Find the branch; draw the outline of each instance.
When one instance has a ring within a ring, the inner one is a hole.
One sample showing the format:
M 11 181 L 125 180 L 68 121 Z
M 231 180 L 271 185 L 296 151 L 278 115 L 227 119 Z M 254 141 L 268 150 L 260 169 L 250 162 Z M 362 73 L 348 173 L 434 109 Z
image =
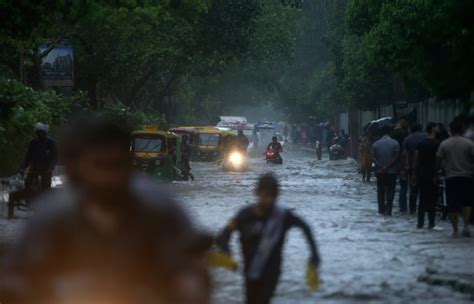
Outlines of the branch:
M 149 69 L 147 73 L 146 73 L 137 81 L 135 83 L 130 90 L 128 95 L 127 96 L 127 103 L 129 104 L 133 104 L 133 101 L 137 95 L 140 91 L 142 87 L 146 84 L 153 74 L 155 70 L 156 69 L 150 68 L 152 69 Z
M 40 60 L 44 58 L 46 56 L 55 48 L 56 48 L 63 39 L 66 33 L 64 30 L 58 37 L 56 37 L 48 48 L 37 55 L 38 59 Z
M 146 103 L 145 107 L 149 107 L 151 102 L 155 101 L 156 100 L 160 100 L 165 97 L 171 95 L 171 88 L 173 84 L 178 77 L 178 75 L 176 74 L 172 74 L 170 78 L 164 83 L 164 87 L 159 94 L 156 95 L 154 100 L 151 100 Z

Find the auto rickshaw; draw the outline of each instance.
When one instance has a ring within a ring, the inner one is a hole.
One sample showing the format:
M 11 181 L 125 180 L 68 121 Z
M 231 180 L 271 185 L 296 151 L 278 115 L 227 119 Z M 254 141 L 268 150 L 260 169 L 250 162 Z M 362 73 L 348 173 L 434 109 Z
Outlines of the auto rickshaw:
M 170 128 L 169 131 L 170 132 L 180 137 L 180 139 L 185 135 L 187 135 L 188 139 L 188 143 L 191 147 L 194 154 L 194 151 L 198 145 L 197 142 L 197 138 L 196 133 L 197 135 L 197 129 L 201 128 L 203 127 L 184 126 L 186 127 L 180 127 Z
M 168 132 L 159 130 L 154 126 L 145 126 L 143 130 L 137 130 L 132 133 L 131 151 L 132 151 L 135 168 L 150 175 L 159 179 L 168 180 L 178 180 L 181 176 L 181 143 L 178 136 Z
M 193 160 L 200 161 L 212 161 L 216 160 L 220 158 L 226 144 L 231 137 L 235 136 L 235 134 L 231 132 L 227 131 L 223 131 L 217 130 L 213 127 L 204 127 L 202 128 L 197 128 L 195 138 L 195 151 L 193 156 Z
M 187 135 L 188 137 L 188 144 L 193 145 L 194 145 L 194 141 L 197 130 L 198 129 L 202 128 L 203 127 L 189 126 L 182 126 L 180 127 L 170 128 L 169 131 L 170 132 L 175 134 L 181 137 L 184 135 Z

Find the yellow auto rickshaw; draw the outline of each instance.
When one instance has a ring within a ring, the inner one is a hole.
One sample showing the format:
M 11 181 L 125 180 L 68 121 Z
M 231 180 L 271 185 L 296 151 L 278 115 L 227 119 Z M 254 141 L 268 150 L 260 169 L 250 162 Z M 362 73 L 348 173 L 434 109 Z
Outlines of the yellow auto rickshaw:
M 231 132 L 227 131 L 216 130 L 214 127 L 204 127 L 200 128 L 196 128 L 196 133 L 194 137 L 194 147 L 193 160 L 198 161 L 212 161 L 216 160 L 220 158 L 226 144 L 235 134 Z
M 159 179 L 170 180 L 175 180 L 180 179 L 181 173 L 181 143 L 178 139 L 179 137 L 169 132 L 159 130 L 157 127 L 148 125 L 141 130 L 134 131 L 132 135 L 131 150 L 135 167 L 137 169 Z
M 197 129 L 201 129 L 202 127 L 189 126 L 186 126 L 182 127 L 178 127 L 170 128 L 169 131 L 170 132 L 180 137 L 181 139 L 185 134 L 188 138 L 188 143 L 191 147 L 195 148 L 194 147 L 198 146 L 196 138 L 197 130 Z

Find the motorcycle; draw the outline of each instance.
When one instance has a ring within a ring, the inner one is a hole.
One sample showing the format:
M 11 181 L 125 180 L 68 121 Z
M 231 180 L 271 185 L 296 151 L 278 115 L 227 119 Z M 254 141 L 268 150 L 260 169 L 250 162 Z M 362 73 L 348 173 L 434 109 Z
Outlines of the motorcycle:
M 241 151 L 233 151 L 225 155 L 221 162 L 222 169 L 226 171 L 236 172 L 240 172 L 245 171 L 248 169 L 248 158 L 246 154 Z
M 269 163 L 276 164 L 280 164 L 280 166 L 283 162 L 283 160 L 281 157 L 279 152 L 273 149 L 269 149 L 264 153 L 265 155 L 265 160 L 268 165 Z
M 42 189 L 40 177 L 36 176 L 37 177 L 31 179 L 31 183 L 28 189 L 25 186 L 25 181 L 27 178 L 28 174 L 33 174 L 30 172 L 24 174 L 20 174 L 9 180 L 2 180 L 1 184 L 9 188 L 8 211 L 8 218 L 10 219 L 14 218 L 15 209 L 22 211 L 27 211 L 32 209 L 32 205 L 35 198 L 41 194 L 44 190 Z
M 337 160 L 346 159 L 347 157 L 345 153 L 344 149 L 337 139 L 335 139 L 334 143 L 330 146 L 329 151 L 329 156 L 330 160 Z

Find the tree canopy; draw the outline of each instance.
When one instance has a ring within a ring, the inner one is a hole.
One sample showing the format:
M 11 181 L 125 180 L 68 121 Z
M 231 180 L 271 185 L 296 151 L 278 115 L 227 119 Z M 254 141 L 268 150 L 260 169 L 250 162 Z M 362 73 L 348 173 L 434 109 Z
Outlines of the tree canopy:
M 305 1 L 257 0 L 120 0 L 116 1 L 96 0 L 15 1 L 5 0 L 0 3 L 2 26 L 0 30 L 0 75 L 18 80 L 35 89 L 43 90 L 39 69 L 42 58 L 62 40 L 67 39 L 75 48 L 75 90 L 87 92 L 91 106 L 99 109 L 109 104 L 121 104 L 137 111 L 152 111 L 165 114 L 169 120 L 188 122 L 211 122 L 222 112 L 230 111 L 236 104 L 254 106 L 270 103 L 293 119 L 300 119 L 309 115 L 328 118 L 346 108 L 366 110 L 401 100 L 414 100 L 431 96 L 447 99 L 460 99 L 467 102 L 474 88 L 473 68 L 474 64 L 474 26 L 470 14 L 474 8 L 473 1 L 373 0 L 321 0 Z M 39 43 L 48 43 L 47 51 L 38 52 Z

